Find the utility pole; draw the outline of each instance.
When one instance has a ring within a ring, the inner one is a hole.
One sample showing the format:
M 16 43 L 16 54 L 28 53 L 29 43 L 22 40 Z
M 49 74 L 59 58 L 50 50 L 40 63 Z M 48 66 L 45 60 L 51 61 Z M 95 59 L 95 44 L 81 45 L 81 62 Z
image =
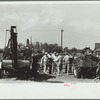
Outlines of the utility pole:
M 64 30 L 62 28 L 61 30 L 61 48 L 63 51 L 63 34 Z

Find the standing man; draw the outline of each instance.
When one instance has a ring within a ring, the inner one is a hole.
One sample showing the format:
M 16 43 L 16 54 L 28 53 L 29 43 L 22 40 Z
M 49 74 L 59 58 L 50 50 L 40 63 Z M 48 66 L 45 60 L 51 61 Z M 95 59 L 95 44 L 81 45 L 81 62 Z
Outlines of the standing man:
M 60 54 L 56 53 L 56 57 L 57 57 L 54 61 L 56 64 L 56 72 L 57 70 L 56 75 L 58 76 L 60 73 L 60 69 L 62 62 L 61 63 L 61 58 L 62 58 Z
M 59 67 L 60 71 L 60 73 L 62 73 L 63 67 L 63 56 L 60 52 L 59 64 L 60 63 Z
M 53 58 L 52 65 L 52 73 L 54 74 L 56 70 L 56 65 L 55 61 L 57 58 L 56 53 L 55 51 L 52 55 L 52 60 Z
M 65 73 L 67 73 L 67 77 L 69 75 L 69 71 L 70 65 L 69 64 L 70 62 L 69 61 L 70 57 L 68 53 L 64 56 L 63 60 L 65 64 Z
M 47 70 L 48 58 L 48 53 L 46 51 L 45 54 L 41 59 L 41 63 L 43 66 L 43 70 L 44 74 L 47 74 Z
M 38 74 L 37 72 L 38 68 L 38 55 L 34 55 L 33 57 L 32 55 L 32 72 L 35 80 L 37 78 Z
M 49 74 L 52 74 L 52 64 L 53 62 L 52 53 L 49 53 L 48 56 L 48 64 L 49 70 Z

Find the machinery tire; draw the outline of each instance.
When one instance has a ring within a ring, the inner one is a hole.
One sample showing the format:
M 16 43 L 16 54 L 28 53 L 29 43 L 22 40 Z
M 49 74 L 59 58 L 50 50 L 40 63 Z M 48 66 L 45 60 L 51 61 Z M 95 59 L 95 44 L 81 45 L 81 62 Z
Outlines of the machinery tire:
M 74 68 L 73 73 L 75 77 L 80 78 L 81 76 L 81 68 L 80 67 L 78 68 Z

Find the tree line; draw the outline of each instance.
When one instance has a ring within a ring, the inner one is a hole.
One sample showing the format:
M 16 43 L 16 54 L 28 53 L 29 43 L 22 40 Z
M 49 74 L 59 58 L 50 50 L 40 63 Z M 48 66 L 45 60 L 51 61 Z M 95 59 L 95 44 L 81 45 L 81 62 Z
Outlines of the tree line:
M 64 47 L 62 50 L 61 45 L 60 47 L 57 43 L 51 44 L 49 44 L 45 42 L 46 43 L 41 43 L 37 41 L 37 42 L 31 44 L 27 43 L 29 44 L 26 43 L 26 47 L 25 44 L 19 43 L 19 47 L 23 49 L 24 49 L 28 46 L 30 48 L 32 48 L 39 51 L 44 52 L 42 51 L 50 53 L 51 52 L 55 52 L 55 51 L 59 53 L 62 53 L 67 52 L 71 54 L 72 53 L 78 53 L 76 52 L 82 53 L 82 50 L 81 49 L 73 48 L 69 49 L 68 47 Z
M 23 53 L 26 49 L 27 46 L 30 50 L 29 50 L 30 52 L 32 48 L 33 49 L 36 51 L 41 52 L 49 52 L 47 53 L 54 52 L 63 53 L 67 52 L 71 54 L 74 53 L 78 53 L 76 52 L 81 53 L 82 53 L 82 50 L 80 49 L 74 48 L 68 49 L 70 48 L 66 47 L 62 49 L 61 46 L 60 47 L 57 43 L 51 44 L 49 44 L 45 42 L 46 43 L 41 43 L 37 41 L 37 42 L 29 44 L 30 43 L 26 43 L 26 45 L 22 43 L 19 43 L 17 48 L 18 50 L 18 52 L 23 51 Z M 4 47 L 4 49 L 0 49 L 0 53 L 3 53 L 4 50 L 5 49 L 5 50 L 9 52 L 9 51 L 6 47 L 6 49 Z

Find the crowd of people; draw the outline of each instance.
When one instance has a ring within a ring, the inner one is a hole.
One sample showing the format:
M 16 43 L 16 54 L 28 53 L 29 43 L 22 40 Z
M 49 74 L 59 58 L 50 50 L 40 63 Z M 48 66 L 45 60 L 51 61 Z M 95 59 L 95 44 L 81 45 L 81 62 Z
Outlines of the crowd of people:
M 91 67 L 92 65 L 91 65 L 93 61 L 93 64 L 95 64 L 96 67 L 97 65 L 97 71 L 96 71 L 97 73 L 99 69 L 100 71 L 100 57 L 99 52 L 95 51 L 92 52 L 89 47 L 86 47 L 83 51 L 83 53 L 79 53 L 82 55 L 79 56 L 75 54 L 70 54 L 67 52 L 64 54 L 55 52 L 51 53 L 44 52 L 46 53 L 44 55 L 41 59 L 41 63 L 44 75 L 45 74 L 49 74 L 47 73 L 52 74 L 56 74 L 58 76 L 63 73 L 66 73 L 68 77 L 69 73 L 69 72 L 73 73 L 75 61 L 77 61 L 74 59 L 78 58 L 83 59 L 84 57 L 85 61 L 88 54 L 88 59 L 90 55 L 91 56 L 89 61 L 89 58 L 87 62 L 86 60 L 86 65 Z
M 60 53 L 55 52 L 51 53 L 44 52 L 46 53 L 44 55 L 41 59 L 41 66 L 45 75 L 46 74 L 48 73 L 51 74 L 56 74 L 58 76 L 63 72 L 67 73 L 67 75 L 69 75 L 69 71 L 73 62 L 72 58 L 73 60 L 73 56 L 68 53 L 64 54 L 64 55 Z M 65 69 L 64 70 L 64 71 L 61 70 Z

